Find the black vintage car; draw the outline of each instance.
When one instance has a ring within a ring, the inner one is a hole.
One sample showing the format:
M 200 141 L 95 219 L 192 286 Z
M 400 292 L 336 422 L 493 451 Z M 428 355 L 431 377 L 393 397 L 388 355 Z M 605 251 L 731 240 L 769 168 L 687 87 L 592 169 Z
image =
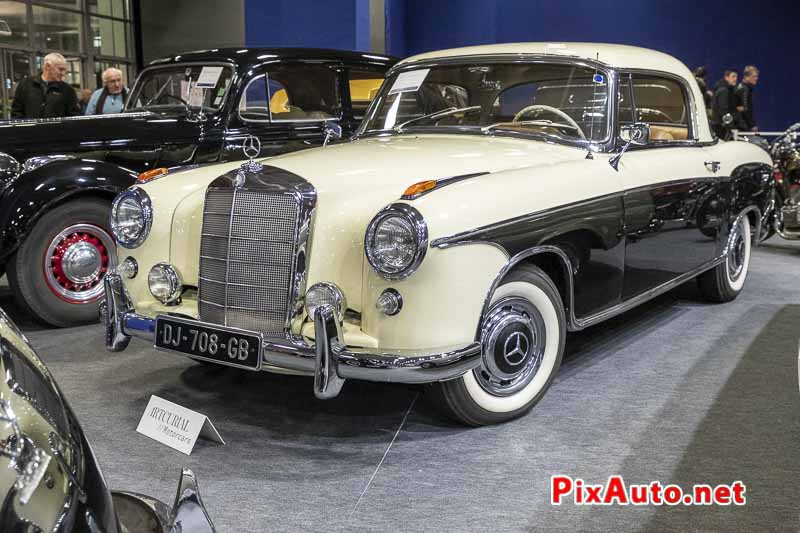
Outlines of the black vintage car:
M 260 142 L 262 156 L 275 155 L 319 145 L 334 131 L 348 137 L 356 128 L 394 60 L 385 56 L 330 50 L 329 49 L 220 49 L 187 53 L 153 62 L 141 72 L 132 88 L 125 113 L 112 115 L 0 122 L 0 151 L 9 155 L 0 161 L 0 273 L 6 272 L 16 299 L 38 319 L 58 327 L 97 320 L 97 303 L 102 296 L 104 273 L 115 266 L 114 242 L 108 227 L 109 207 L 116 194 L 141 179 L 159 175 L 161 169 L 242 159 L 244 141 L 254 135 Z
M 106 484 L 93 451 L 78 421 L 49 371 L 21 333 L 0 308 L 0 368 L 3 378 L 0 382 L 0 520 L 0 532 L 33 532 L 162 533 L 184 531 L 199 533 L 214 533 L 215 529 L 203 505 L 194 474 L 187 469 L 182 472 L 175 501 L 172 508 L 151 497 L 129 492 L 111 492 Z

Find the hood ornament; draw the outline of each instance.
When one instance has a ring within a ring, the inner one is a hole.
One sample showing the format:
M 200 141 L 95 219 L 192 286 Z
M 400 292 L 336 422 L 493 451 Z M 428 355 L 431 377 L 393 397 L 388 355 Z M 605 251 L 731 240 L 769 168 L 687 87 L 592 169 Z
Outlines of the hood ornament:
M 242 151 L 244 155 L 248 160 L 239 167 L 234 183 L 236 188 L 240 188 L 244 186 L 248 173 L 255 173 L 262 170 L 264 166 L 254 160 L 261 154 L 261 143 L 259 138 L 253 135 L 248 135 L 244 140 L 242 147 Z

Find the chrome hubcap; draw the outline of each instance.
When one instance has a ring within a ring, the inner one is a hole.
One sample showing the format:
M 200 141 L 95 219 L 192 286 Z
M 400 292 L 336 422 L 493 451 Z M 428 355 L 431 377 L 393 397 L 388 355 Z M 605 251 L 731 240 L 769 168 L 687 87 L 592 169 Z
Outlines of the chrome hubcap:
M 62 259 L 62 269 L 66 277 L 75 284 L 83 284 L 88 283 L 95 279 L 102 265 L 102 258 L 97 247 L 85 241 L 80 241 L 70 245 L 64 253 Z
M 498 301 L 488 313 L 481 332 L 482 356 L 481 365 L 473 371 L 481 387 L 492 395 L 499 396 L 506 396 L 516 393 L 530 383 L 541 365 L 546 344 L 546 332 L 544 320 L 538 310 L 525 299 L 514 297 Z
M 742 231 L 741 224 L 749 223 L 745 220 L 740 222 L 734 227 L 731 242 L 731 247 L 729 251 L 727 262 L 729 276 L 732 281 L 736 281 L 744 270 L 746 257 L 746 242 Z
M 44 270 L 46 281 L 52 292 L 62 299 L 70 303 L 81 304 L 98 300 L 103 295 L 103 285 L 102 280 L 106 272 L 115 266 L 114 240 L 105 230 L 92 224 L 76 224 L 66 228 L 54 237 L 44 254 Z

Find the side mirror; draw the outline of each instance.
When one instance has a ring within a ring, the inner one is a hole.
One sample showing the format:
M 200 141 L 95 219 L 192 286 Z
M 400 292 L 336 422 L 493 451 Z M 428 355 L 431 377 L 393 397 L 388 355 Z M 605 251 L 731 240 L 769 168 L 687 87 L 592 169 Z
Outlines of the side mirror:
M 337 140 L 341 138 L 343 133 L 342 127 L 339 123 L 332 121 L 325 123 L 324 129 L 325 137 L 323 144 L 323 146 L 327 146 L 331 139 L 335 139 Z
M 621 139 L 627 143 L 640 146 L 647 145 L 650 139 L 650 128 L 648 124 L 640 123 L 636 123 L 628 125 L 623 125 L 621 128 L 620 135 Z
M 731 125 L 734 121 L 732 114 L 728 113 L 724 114 L 721 119 L 723 126 L 727 126 Z

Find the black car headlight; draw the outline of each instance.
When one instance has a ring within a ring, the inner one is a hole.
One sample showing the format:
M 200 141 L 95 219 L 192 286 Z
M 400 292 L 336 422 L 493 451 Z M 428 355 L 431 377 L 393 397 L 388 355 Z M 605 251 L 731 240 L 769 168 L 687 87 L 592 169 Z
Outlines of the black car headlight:
M 382 277 L 392 280 L 403 279 L 415 272 L 424 258 L 428 244 L 428 229 L 422 215 L 414 208 L 407 204 L 397 203 L 385 208 L 376 215 L 368 226 L 365 237 L 365 253 L 372 268 Z
M 118 243 L 126 248 L 135 248 L 142 244 L 149 233 L 152 223 L 152 206 L 149 196 L 141 189 L 136 186 L 119 194 L 113 202 L 111 216 L 111 226 L 114 236 Z

